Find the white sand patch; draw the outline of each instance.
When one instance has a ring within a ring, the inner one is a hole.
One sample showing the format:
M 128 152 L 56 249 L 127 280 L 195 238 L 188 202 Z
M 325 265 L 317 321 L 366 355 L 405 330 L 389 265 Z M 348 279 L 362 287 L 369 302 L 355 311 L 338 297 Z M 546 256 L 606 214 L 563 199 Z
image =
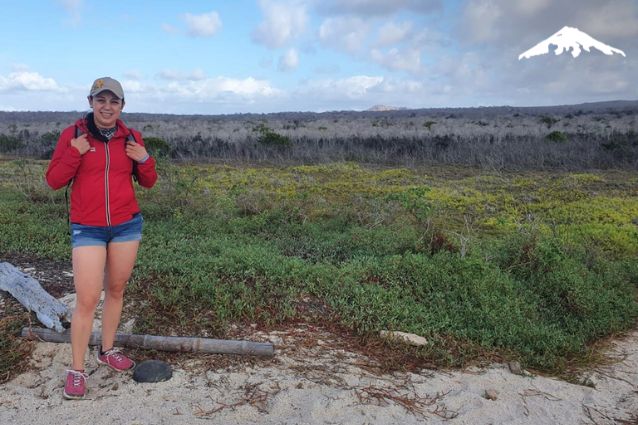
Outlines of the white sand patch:
M 290 336 L 283 332 L 254 335 L 257 340 L 269 339 L 278 343 L 275 359 L 215 367 L 207 356 L 206 367 L 194 359 L 175 369 L 172 379 L 164 383 L 142 384 L 134 382 L 128 374 L 117 374 L 104 367 L 96 368 L 93 350 L 88 365 L 90 391 L 86 401 L 67 401 L 62 398 L 63 375 L 71 356 L 69 344 L 38 343 L 32 358 L 32 370 L 0 386 L 0 424 L 30 425 L 41 424 L 186 424 L 201 423 L 224 424 L 478 424 L 611 424 L 638 419 L 638 330 L 623 338 L 613 343 L 608 354 L 618 362 L 588 372 L 588 377 L 595 387 L 571 384 L 554 378 L 513 375 L 506 365 L 495 364 L 487 368 L 473 368 L 463 371 L 424 370 L 418 373 L 400 373 L 377 375 L 370 371 L 371 360 L 359 354 L 333 348 L 327 348 L 330 344 L 300 344 L 298 335 Z M 324 332 L 314 340 L 330 341 L 338 337 Z M 490 390 L 495 400 L 486 399 L 486 390 Z

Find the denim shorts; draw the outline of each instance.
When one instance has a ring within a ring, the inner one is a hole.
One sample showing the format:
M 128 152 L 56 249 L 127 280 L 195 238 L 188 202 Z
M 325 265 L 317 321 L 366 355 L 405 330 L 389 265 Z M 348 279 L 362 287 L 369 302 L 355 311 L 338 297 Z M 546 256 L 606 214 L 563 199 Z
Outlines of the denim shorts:
M 86 246 L 102 246 L 106 247 L 107 244 L 113 242 L 119 242 L 140 241 L 142 237 L 142 232 L 143 218 L 141 213 L 137 213 L 130 220 L 115 226 L 94 226 L 71 223 L 71 240 L 72 248 Z

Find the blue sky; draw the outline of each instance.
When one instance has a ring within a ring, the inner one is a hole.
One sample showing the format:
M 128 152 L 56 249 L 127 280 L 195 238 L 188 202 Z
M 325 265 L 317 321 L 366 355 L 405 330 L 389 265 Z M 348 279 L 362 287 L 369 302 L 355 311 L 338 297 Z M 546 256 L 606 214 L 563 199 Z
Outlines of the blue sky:
M 142 112 L 215 114 L 249 112 L 360 110 L 379 104 L 414 108 L 505 105 L 544 105 L 638 98 L 638 0 L 306 0 L 166 1 L 23 0 L 1 2 L 0 31 L 0 110 L 85 110 L 88 89 L 95 78 L 109 75 L 123 82 L 128 111 Z M 578 56 L 552 54 L 518 61 L 518 55 L 566 25 L 575 26 L 596 39 L 624 51 L 626 56 L 607 56 L 596 51 Z

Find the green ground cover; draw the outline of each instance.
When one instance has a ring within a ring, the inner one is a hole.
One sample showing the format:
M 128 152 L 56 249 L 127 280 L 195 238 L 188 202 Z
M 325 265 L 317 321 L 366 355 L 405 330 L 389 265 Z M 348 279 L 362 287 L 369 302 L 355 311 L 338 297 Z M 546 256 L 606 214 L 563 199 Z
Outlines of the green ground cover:
M 612 171 L 584 173 L 535 172 L 517 173 L 492 172 L 452 167 L 436 167 L 419 170 L 371 167 L 349 163 L 284 167 L 212 165 L 178 165 L 160 162 L 160 182 L 151 191 L 137 190 L 145 219 L 144 239 L 128 297 L 135 302 L 136 332 L 225 335 L 231 324 L 257 323 L 267 327 L 299 320 L 336 323 L 365 338 L 373 338 L 382 328 L 423 334 L 430 343 L 414 353 L 425 361 L 458 367 L 489 352 L 521 360 L 527 367 L 556 372 L 590 355 L 591 344 L 603 337 L 631 328 L 638 314 L 638 174 Z M 70 257 L 64 191 L 52 192 L 41 182 L 46 161 L 6 160 L 0 163 L 0 254 L 16 252 L 63 260 Z

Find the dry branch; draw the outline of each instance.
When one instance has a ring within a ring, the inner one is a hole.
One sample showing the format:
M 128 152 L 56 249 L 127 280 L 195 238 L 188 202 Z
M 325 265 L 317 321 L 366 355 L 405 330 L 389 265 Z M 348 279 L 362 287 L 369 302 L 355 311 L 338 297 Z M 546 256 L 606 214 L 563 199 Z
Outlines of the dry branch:
M 0 290 L 7 291 L 25 307 L 30 311 L 34 311 L 39 321 L 48 328 L 52 328 L 59 332 L 63 332 L 64 328 L 61 321 L 70 319 L 70 314 L 66 306 L 46 292 L 40 285 L 39 282 L 7 262 L 2 262 L 0 265 Z
M 264 356 L 274 356 L 274 346 L 270 343 L 262 343 L 239 340 L 224 340 L 196 337 L 184 337 L 126 334 L 117 333 L 115 337 L 114 345 L 118 346 L 178 352 L 191 352 Z M 22 336 L 40 339 L 47 342 L 70 342 L 70 330 L 59 334 L 48 329 L 27 327 L 22 329 Z M 98 345 L 101 341 L 101 332 L 93 332 L 89 340 L 89 345 Z

